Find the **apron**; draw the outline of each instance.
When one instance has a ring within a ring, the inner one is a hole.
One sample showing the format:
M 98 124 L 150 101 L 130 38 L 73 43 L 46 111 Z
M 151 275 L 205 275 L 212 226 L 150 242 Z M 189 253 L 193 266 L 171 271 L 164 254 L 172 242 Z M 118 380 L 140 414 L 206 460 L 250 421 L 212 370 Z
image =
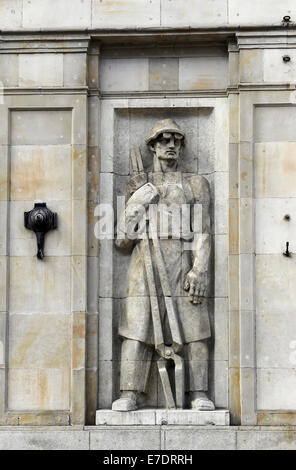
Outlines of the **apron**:
M 168 239 L 159 238 L 159 244 L 166 269 L 168 279 L 179 322 L 180 331 L 183 344 L 206 339 L 211 336 L 207 302 L 207 298 L 200 304 L 194 304 L 190 302 L 188 294 L 183 288 L 185 277 L 192 267 L 193 263 L 193 255 L 191 250 L 185 249 L 186 245 L 193 235 L 190 231 L 190 227 L 185 226 L 179 239 L 173 239 L 172 214 L 173 210 L 185 204 L 192 205 L 194 200 L 190 185 L 181 172 L 170 172 L 166 173 L 149 173 L 149 181 L 158 189 L 160 197 L 157 207 L 157 218 L 158 230 L 161 234 L 161 220 L 167 215 L 169 220 L 168 227 Z M 154 340 L 149 291 L 143 255 L 143 241 L 139 240 L 135 246 L 132 252 L 127 281 L 127 295 L 124 307 L 121 312 L 119 328 L 119 333 L 121 337 L 140 341 L 150 345 L 154 345 Z M 151 255 L 158 301 L 165 344 L 170 345 L 172 341 L 164 299 L 153 249 L 151 249 Z

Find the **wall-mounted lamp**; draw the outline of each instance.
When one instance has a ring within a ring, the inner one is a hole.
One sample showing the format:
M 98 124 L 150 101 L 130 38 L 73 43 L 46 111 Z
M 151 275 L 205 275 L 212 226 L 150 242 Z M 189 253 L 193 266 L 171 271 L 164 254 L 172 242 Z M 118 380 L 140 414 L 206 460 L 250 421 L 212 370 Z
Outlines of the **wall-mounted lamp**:
M 30 211 L 24 213 L 24 224 L 26 228 L 31 230 L 35 232 L 37 240 L 37 245 L 38 249 L 37 254 L 38 259 L 42 260 L 44 257 L 44 247 L 45 235 L 49 230 L 57 228 L 57 213 L 53 213 L 50 209 L 46 207 L 46 203 L 42 202 L 43 203 L 35 203 L 34 208 Z

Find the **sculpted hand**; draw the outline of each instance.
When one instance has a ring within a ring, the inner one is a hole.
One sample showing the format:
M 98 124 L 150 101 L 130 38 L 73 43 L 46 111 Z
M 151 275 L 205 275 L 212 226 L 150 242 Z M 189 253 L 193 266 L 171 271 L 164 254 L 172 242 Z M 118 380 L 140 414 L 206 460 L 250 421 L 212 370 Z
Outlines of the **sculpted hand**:
M 138 172 L 140 173 L 135 173 L 130 177 L 129 186 L 129 191 L 130 195 L 134 194 L 137 190 L 147 183 L 147 177 L 146 173 L 142 172 Z
M 206 294 L 207 285 L 207 281 L 208 275 L 206 271 L 201 273 L 192 269 L 187 274 L 185 278 L 184 287 L 184 291 L 189 291 L 188 294 L 191 302 L 195 304 L 199 304 L 203 301 Z

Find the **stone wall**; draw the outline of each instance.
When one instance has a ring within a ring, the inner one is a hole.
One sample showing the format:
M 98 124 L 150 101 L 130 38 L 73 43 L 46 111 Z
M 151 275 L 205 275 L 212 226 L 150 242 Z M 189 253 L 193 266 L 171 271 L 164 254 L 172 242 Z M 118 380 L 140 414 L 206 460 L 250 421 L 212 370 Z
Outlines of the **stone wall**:
M 261 425 L 296 424 L 295 365 L 296 332 L 295 320 L 294 257 L 283 257 L 287 240 L 294 253 L 295 143 L 296 32 L 293 20 L 296 8 L 292 0 L 237 1 L 149 0 L 104 1 L 95 0 L 47 1 L 11 0 L 0 3 L 0 80 L 2 84 L 0 101 L 0 423 L 4 425 L 45 425 L 94 424 L 96 408 L 109 408 L 118 394 L 118 373 L 120 361 L 120 343 L 117 337 L 118 316 L 125 293 L 125 276 L 129 259 L 114 250 L 113 240 L 98 241 L 93 230 L 98 220 L 96 209 L 97 203 L 116 203 L 116 197 L 123 194 L 129 174 L 129 147 L 141 146 L 145 166 L 149 164 L 149 156 L 143 142 L 154 120 L 170 116 L 188 131 L 188 142 L 182 163 L 187 174 L 199 172 L 209 180 L 212 196 L 213 278 L 211 282 L 210 308 L 213 337 L 210 359 L 210 394 L 218 407 L 230 409 L 232 424 Z M 46 201 L 50 209 L 58 213 L 59 227 L 47 235 L 44 261 L 37 260 L 35 235 L 24 228 L 23 212 L 32 209 L 35 200 Z M 164 401 L 155 369 L 146 405 L 163 407 Z M 290 26 L 282 22 L 284 14 L 291 16 Z

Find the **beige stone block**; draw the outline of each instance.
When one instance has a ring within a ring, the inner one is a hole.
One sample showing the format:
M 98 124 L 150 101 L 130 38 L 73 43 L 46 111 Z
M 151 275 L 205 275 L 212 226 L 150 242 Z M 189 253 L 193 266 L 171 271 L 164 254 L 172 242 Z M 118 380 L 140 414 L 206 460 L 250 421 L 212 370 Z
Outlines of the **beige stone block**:
M 228 77 L 229 85 L 232 86 L 236 86 L 239 82 L 239 51 L 237 50 L 233 51 L 229 48 L 228 69 Z M 236 44 L 231 45 L 235 48 L 236 48 Z
M 8 148 L 9 147 L 0 145 L 0 201 L 4 201 L 9 199 L 9 185 L 8 164 Z
M 265 143 L 259 143 L 255 144 L 255 179 L 256 197 L 296 197 L 296 192 L 295 180 L 296 174 L 296 164 L 294 156 L 296 149 L 296 142 L 267 142 Z
M 230 310 L 238 310 L 239 306 L 239 255 L 237 254 L 230 254 L 229 257 L 228 261 L 229 285 L 229 302 Z
M 11 313 L 68 313 L 70 310 L 70 261 L 69 257 L 45 257 L 43 261 L 38 260 L 36 256 L 32 257 L 20 257 L 10 257 L 10 296 L 9 305 Z
M 148 90 L 148 79 L 149 75 L 148 68 L 148 58 L 133 58 L 131 59 L 102 59 L 100 63 L 100 87 L 103 92 L 126 91 L 139 91 Z
M 22 23 L 24 28 L 52 28 L 54 24 L 56 28 L 74 28 L 90 27 L 91 21 L 91 0 L 71 0 L 71 7 L 68 2 L 63 0 L 44 0 L 41 2 L 38 0 L 23 0 L 23 16 Z
M 87 347 L 86 356 L 86 364 L 87 368 L 92 369 L 96 369 L 98 361 L 98 314 L 89 314 L 89 312 L 86 316 L 87 327 L 86 336 L 86 349 Z
M 90 443 L 90 450 L 126 450 L 127 448 L 131 450 L 156 450 L 160 449 L 160 434 L 159 429 L 144 428 L 136 429 L 129 427 L 125 429 L 125 428 L 114 429 L 113 427 L 106 429 L 106 425 L 105 428 L 100 427 L 91 432 Z
M 179 62 L 178 58 L 149 58 L 149 90 L 177 90 L 179 87 L 178 79 L 179 75 Z
M 21 27 L 22 23 L 22 0 L 2 0 L 0 4 L 0 25 L 1 29 L 17 29 Z
M 56 369 L 65 368 L 70 366 L 70 315 L 58 314 L 15 314 L 10 316 L 9 321 L 9 367 L 14 369 L 37 368 L 49 368 Z
M 87 203 L 86 199 L 81 200 L 79 199 L 74 199 L 72 202 L 72 254 L 75 255 L 86 255 L 87 251 Z
M 73 122 L 72 139 L 72 143 L 75 145 L 79 144 L 80 145 L 87 145 L 87 141 L 88 139 L 87 134 L 88 130 L 87 125 L 88 124 L 87 119 L 88 118 L 87 113 L 87 107 L 88 97 L 85 95 L 76 95 L 74 102 L 71 103 L 74 107 L 73 112 Z
M 220 297 L 227 297 L 228 293 L 228 235 L 215 235 L 215 296 Z
M 262 410 L 296 410 L 296 397 L 294 392 L 296 385 L 296 369 L 290 369 L 263 368 L 261 369 L 257 369 L 257 409 Z
M 18 54 L 0 54 L 0 83 L 1 87 L 17 87 L 19 79 L 18 72 Z
M 0 369 L 5 368 L 6 362 L 6 346 L 7 326 L 7 312 L 0 312 Z M 1 416 L 1 411 L 0 414 Z
M 37 430 L 32 429 L 12 430 L 1 432 L 0 450 L 22 450 L 31 451 L 35 450 L 40 451 L 65 450 L 66 451 L 89 450 L 89 433 L 83 430 L 72 429 L 71 426 L 67 426 L 67 429 L 61 429 L 61 427 L 53 429 L 53 425 L 49 422 L 55 420 L 48 414 L 45 415 L 45 420 L 42 420 L 44 415 L 35 416 L 29 413 L 28 423 L 24 422 L 23 424 L 28 424 L 35 425 L 36 421 L 40 422 L 45 425 L 47 425 L 47 429 Z M 24 421 L 21 417 L 16 424 Z M 63 424 L 69 424 L 69 420 Z M 31 417 L 31 424 L 29 420 Z
M 87 313 L 98 313 L 98 301 L 99 279 L 99 261 L 98 257 L 93 256 L 89 256 L 87 259 Z
M 42 54 L 23 54 L 19 55 L 19 87 L 63 86 L 63 54 L 50 54 L 44 53 Z
M 7 257 L 5 256 L 0 256 L 0 311 L 4 313 L 7 309 L 7 299 L 8 287 L 7 282 L 8 278 L 7 273 Z
M 10 201 L 10 222 L 9 226 L 10 230 L 9 238 L 10 246 L 10 256 L 35 256 L 37 252 L 36 236 L 33 231 L 26 229 L 24 225 L 24 211 L 30 211 L 34 206 L 34 201 Z M 71 255 L 71 248 L 72 230 L 71 226 L 72 218 L 72 212 L 71 201 L 51 201 L 46 205 L 49 209 L 58 214 L 58 225 L 57 229 L 49 231 L 45 237 L 45 256 L 67 256 Z
M 71 137 L 72 115 L 71 111 L 58 109 L 53 110 L 45 109 L 38 109 L 36 110 L 15 110 L 11 112 L 11 125 L 10 129 L 11 141 L 11 145 L 63 145 L 71 143 Z M 54 106 L 55 104 L 52 95 L 49 106 Z M 31 106 L 34 106 L 33 101 Z
M 296 213 L 295 209 L 296 205 L 296 198 L 261 198 L 256 200 L 256 219 L 255 223 L 256 243 L 256 254 L 282 254 L 286 249 L 286 241 L 290 241 L 291 245 L 289 248 L 290 251 L 295 251 L 296 247 L 294 244 L 293 240 L 296 228 Z M 290 216 L 290 220 L 286 220 L 284 216 Z
M 72 307 L 72 311 L 76 311 L 81 312 L 86 311 L 86 301 L 87 297 L 86 286 L 87 279 L 86 278 L 86 256 L 72 256 L 72 263 L 71 267 L 72 273 L 72 285 L 71 290 L 72 296 L 71 303 Z
M 100 164 L 100 149 L 96 146 L 90 146 L 88 149 L 88 200 L 93 201 L 99 201 L 99 186 Z
M 211 2 L 205 2 L 201 0 L 182 0 L 182 2 L 175 0 L 162 0 L 161 5 L 161 26 L 178 26 L 215 25 L 215 26 L 227 24 L 228 19 L 227 4 L 227 0 L 215 0 Z
M 235 431 L 225 430 L 202 429 L 198 426 L 185 429 L 183 428 L 181 433 L 180 429 L 172 427 L 167 429 L 165 432 L 165 442 L 166 450 L 173 450 L 177 449 L 188 450 L 227 450 L 235 448 L 236 435 Z
M 229 370 L 229 407 L 231 410 L 231 424 L 241 424 L 241 419 L 240 386 L 240 369 L 237 367 L 230 367 Z
M 229 316 L 229 367 L 233 368 L 234 367 L 240 367 L 240 312 L 237 310 L 231 310 Z
M 214 400 L 216 408 L 228 409 L 228 361 L 223 361 L 217 360 L 210 365 L 210 371 L 212 365 L 212 371 L 210 372 L 213 376 L 214 386 Z
M 114 369 L 119 367 L 118 363 L 115 363 L 115 361 L 105 360 L 99 360 L 98 363 L 98 409 L 110 409 L 115 395 L 114 392 Z
M 238 197 L 238 144 L 229 144 L 229 196 L 230 198 L 234 198 Z
M 179 86 L 180 90 L 216 89 L 224 89 L 227 85 L 227 61 L 226 57 L 198 57 L 194 58 L 180 58 L 179 63 Z
M 250 0 L 246 2 L 242 0 L 229 0 L 228 4 L 229 14 L 229 24 L 233 26 L 236 25 L 281 25 L 282 17 L 287 14 L 293 18 L 296 14 L 296 8 L 293 0 L 283 0 L 280 5 L 280 14 L 279 11 L 279 4 L 277 0 L 264 0 L 264 2 L 255 0 Z
M 0 421 L 1 425 L 6 423 L 6 418 L 5 413 L 7 405 L 6 402 L 6 377 L 7 377 L 5 368 L 0 368 Z
M 100 256 L 99 277 L 104 282 L 100 282 L 100 296 L 105 297 L 113 297 L 113 268 L 114 246 L 114 239 L 104 239 L 100 241 Z
M 251 253 L 246 254 L 240 254 L 240 262 L 239 266 L 240 270 L 240 306 L 241 310 L 250 311 L 254 309 L 254 277 L 255 255 Z
M 206 153 L 209 160 L 211 158 L 211 154 L 215 155 L 214 166 L 215 171 L 228 171 L 230 167 L 229 160 L 229 104 L 227 99 L 216 100 L 214 109 L 212 118 L 213 120 L 207 130 L 204 137 L 204 143 L 208 148 Z M 210 142 L 211 134 L 215 132 L 214 148 L 211 148 Z M 200 152 L 205 152 L 202 148 Z M 201 128 L 200 132 L 204 131 Z M 201 109 L 199 113 L 202 113 Z
M 24 368 L 26 369 L 9 368 L 8 377 L 8 408 L 11 410 L 65 410 L 69 409 L 69 404 L 70 376 L 68 368 L 62 369 L 44 369 Z
M 239 63 L 240 73 L 240 82 L 245 83 L 243 82 L 250 83 L 258 83 L 263 81 L 263 57 L 264 51 L 260 49 L 242 49 L 240 52 L 240 59 Z
M 257 312 L 256 317 L 256 347 L 257 365 L 261 368 L 278 368 L 282 369 L 295 368 L 296 362 L 296 329 L 295 314 L 293 308 L 289 311 L 280 311 L 276 312 L 270 311 L 265 313 Z
M 71 200 L 71 182 L 72 178 L 71 169 L 71 146 L 60 146 L 49 145 L 47 146 L 27 145 L 21 146 L 15 146 L 11 148 L 11 184 L 10 191 L 12 200 L 39 200 L 48 202 L 51 200 Z
M 82 368 L 77 370 L 72 370 L 71 377 L 71 393 L 72 391 L 71 400 L 71 424 L 76 425 L 80 424 L 81 425 L 85 424 L 86 401 L 85 400 L 86 393 L 85 386 L 85 370 L 86 369 Z
M 72 365 L 72 369 L 78 370 L 85 367 L 86 361 L 86 353 L 85 349 L 86 341 L 86 316 L 85 312 L 72 312 L 72 346 L 71 351 Z
M 239 100 L 238 95 L 232 93 L 229 97 L 229 143 L 232 144 L 237 144 L 239 141 Z
M 224 234 L 228 232 L 228 213 L 227 209 L 228 203 L 228 172 L 215 172 L 214 178 L 215 190 L 214 210 L 215 214 L 214 222 L 215 230 L 215 234 Z
M 106 28 L 106 25 L 111 25 L 115 27 L 123 26 L 128 27 L 133 27 L 137 24 L 146 27 L 160 26 L 160 0 L 118 0 L 114 1 L 106 0 L 102 1 L 98 0 L 93 0 L 92 5 L 92 28 Z
M 241 142 L 239 146 L 239 182 L 238 180 L 239 188 L 239 193 L 241 198 L 249 198 L 253 197 L 253 146 L 251 142 Z
M 240 253 L 253 253 L 255 249 L 254 238 L 253 231 L 254 233 L 253 222 L 253 199 L 249 198 L 240 198 L 239 225 L 240 236 L 239 243 L 239 249 Z
M 9 117 L 10 115 L 7 107 L 6 98 L 5 101 L 1 99 L 1 95 L 0 97 L 0 111 L 1 109 L 0 116 L 0 145 L 3 146 L 8 146 L 10 143 L 10 133 L 9 131 L 11 128 L 9 124 Z
M 90 54 L 88 57 L 88 82 L 90 87 L 99 87 L 99 59 L 98 55 L 94 54 Z
M 99 241 L 96 236 L 95 231 L 95 226 L 98 221 L 98 220 L 97 216 L 93 215 L 95 214 L 95 209 L 99 203 L 95 202 L 88 201 L 88 256 L 98 256 L 99 252 Z
M 64 53 L 63 56 L 63 85 L 67 87 L 87 86 L 87 59 L 86 54 L 74 53 Z
M 214 325 L 214 360 L 223 361 L 228 360 L 228 338 L 229 334 L 228 327 L 228 319 L 229 313 L 228 298 L 215 298 Z
M 239 251 L 239 199 L 229 199 L 229 218 L 228 216 L 229 224 L 229 253 L 232 254 L 237 254 Z
M 279 143 L 290 142 L 295 142 L 296 111 L 296 107 L 292 105 L 283 106 L 279 105 L 271 105 L 271 97 L 266 97 L 264 101 L 270 102 L 270 106 L 256 106 L 255 111 L 255 119 L 254 126 L 251 119 L 251 126 L 254 127 L 254 142 L 270 142 L 275 145 Z M 276 103 L 277 99 L 281 103 L 283 98 L 279 96 L 278 97 L 275 91 L 272 96 Z M 292 93 L 290 96 L 291 103 L 295 103 L 295 98 Z M 247 103 L 243 103 L 243 107 L 247 107 Z M 257 98 L 250 96 L 252 101 Z
M 86 199 L 87 195 L 87 165 L 88 159 L 87 150 L 87 146 L 83 145 L 73 145 L 72 148 L 72 198 L 77 199 Z
M 296 49 L 287 49 L 289 50 L 281 49 L 264 49 L 264 82 L 268 83 L 295 83 L 296 63 Z M 282 58 L 285 55 L 289 55 L 291 59 L 289 62 L 284 62 Z
M 86 370 L 86 424 L 91 425 L 95 425 L 96 414 L 97 404 L 97 385 L 98 387 L 97 378 L 97 369 L 93 370 Z
M 241 432 L 237 433 L 237 449 L 244 451 L 274 450 L 282 451 L 285 450 L 296 450 L 296 434 L 290 429 L 277 428 L 280 430 L 272 430 L 268 429 L 264 431 L 249 431 L 245 429 Z M 293 420 L 294 413 L 287 413 L 289 423 Z M 278 414 L 272 414 L 271 419 L 276 418 Z M 284 413 L 281 414 L 280 422 L 284 422 L 282 421 Z
M 296 267 L 293 258 L 288 258 L 280 254 L 278 255 L 256 255 L 256 310 L 263 314 L 271 312 L 277 313 L 294 311 L 296 300 L 296 293 L 294 285 L 294 281 L 296 274 Z
M 253 367 L 242 367 L 240 371 L 241 400 L 241 424 L 248 426 L 253 426 L 257 424 L 257 416 L 256 409 L 258 409 L 258 403 L 256 404 L 256 369 Z
M 240 312 L 240 363 L 241 367 L 246 368 L 255 368 L 255 334 L 254 336 L 255 328 L 255 322 L 254 311 L 242 310 Z
M 1 201 L 0 199 L 0 218 L 1 222 L 0 231 L 0 256 L 3 255 L 7 255 L 8 253 L 7 239 L 8 227 L 8 205 L 9 205 L 8 201 Z
M 88 146 L 98 146 L 100 143 L 100 100 L 99 96 L 89 96 L 88 99 Z

